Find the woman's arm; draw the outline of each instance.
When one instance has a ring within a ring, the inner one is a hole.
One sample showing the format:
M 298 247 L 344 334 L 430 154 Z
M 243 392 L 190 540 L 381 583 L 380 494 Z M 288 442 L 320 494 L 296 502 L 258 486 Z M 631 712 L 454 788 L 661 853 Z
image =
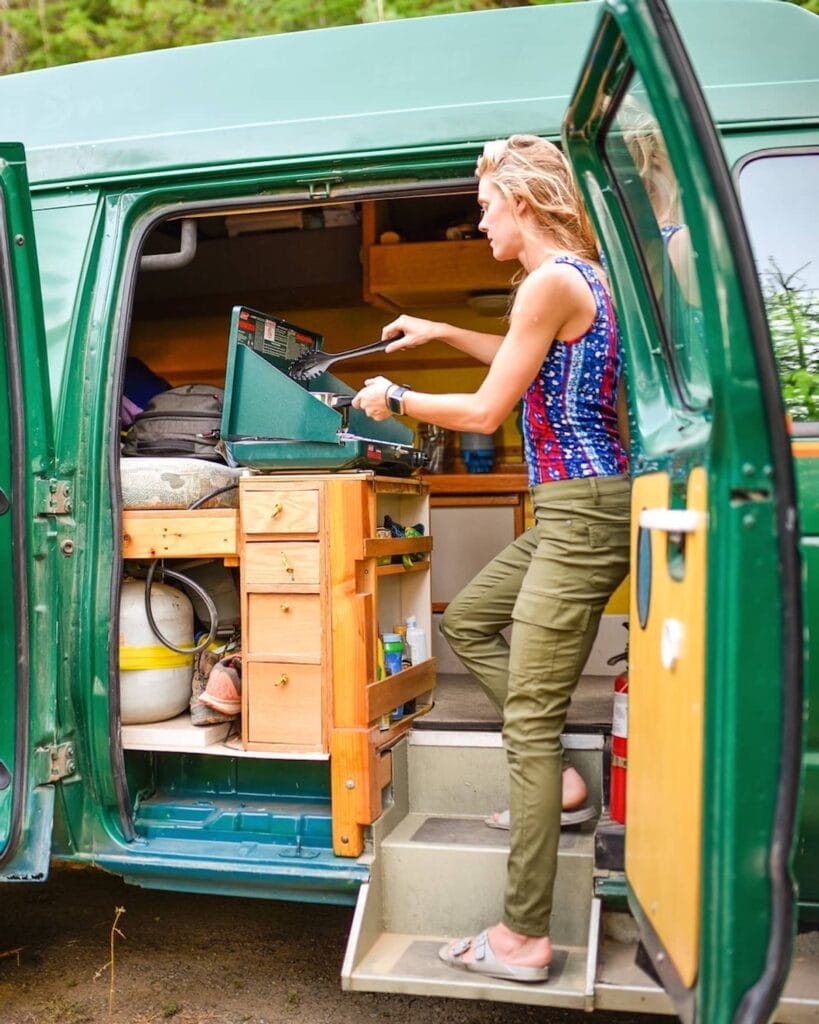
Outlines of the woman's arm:
M 395 338 L 386 349 L 388 353 L 420 346 L 434 340 L 440 340 L 485 364 L 491 364 L 503 340 L 503 335 L 485 334 L 460 328 L 443 322 L 435 322 L 403 314 L 382 329 L 382 339 Z
M 549 351 L 553 340 L 578 313 L 591 294 L 583 279 L 572 269 L 549 264 L 536 269 L 520 286 L 511 315 L 509 331 L 500 343 L 483 383 L 474 394 L 436 394 L 408 391 L 404 397 L 404 410 L 407 415 L 448 429 L 486 433 L 493 433 L 514 408 L 538 372 Z M 385 392 L 393 383 L 384 376 L 369 379 L 353 401 L 354 407 L 363 409 L 372 419 L 381 420 L 389 416 Z

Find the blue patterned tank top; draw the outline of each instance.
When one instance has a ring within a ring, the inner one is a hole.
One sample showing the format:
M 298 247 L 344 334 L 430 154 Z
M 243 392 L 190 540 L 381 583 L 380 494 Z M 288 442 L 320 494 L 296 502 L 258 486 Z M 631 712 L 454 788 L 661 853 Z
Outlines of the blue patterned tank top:
M 622 356 L 617 323 L 609 295 L 589 263 L 570 256 L 560 256 L 554 262 L 573 265 L 588 282 L 596 302 L 596 315 L 590 328 L 584 335 L 570 341 L 555 340 L 538 374 L 525 393 L 523 401 L 523 428 L 524 452 L 529 468 L 529 482 L 531 486 L 552 481 L 597 476 L 615 476 L 627 472 L 627 456 L 620 438 L 616 411 L 617 391 L 622 369 Z

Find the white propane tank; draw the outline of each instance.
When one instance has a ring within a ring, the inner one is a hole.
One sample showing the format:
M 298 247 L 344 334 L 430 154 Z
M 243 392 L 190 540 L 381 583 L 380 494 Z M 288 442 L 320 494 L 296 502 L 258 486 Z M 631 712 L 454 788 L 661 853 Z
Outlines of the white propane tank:
M 145 610 L 145 582 L 140 580 L 127 580 L 122 583 L 120 601 L 120 699 L 122 724 L 138 724 L 162 721 L 176 716 L 187 708 L 190 700 L 193 671 L 193 657 L 175 652 L 161 644 L 151 629 Z M 193 604 L 183 592 L 165 584 L 154 582 L 151 593 L 151 609 L 158 630 L 177 647 L 193 647 Z

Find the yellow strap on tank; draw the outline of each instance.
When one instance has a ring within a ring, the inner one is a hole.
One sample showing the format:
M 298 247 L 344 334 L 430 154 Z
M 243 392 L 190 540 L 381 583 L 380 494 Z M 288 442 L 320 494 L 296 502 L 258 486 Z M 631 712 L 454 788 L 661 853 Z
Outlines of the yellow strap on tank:
M 119 647 L 119 663 L 121 671 L 134 671 L 160 669 L 173 669 L 191 666 L 192 660 L 192 654 L 177 653 L 161 645 L 136 647 L 124 645 Z

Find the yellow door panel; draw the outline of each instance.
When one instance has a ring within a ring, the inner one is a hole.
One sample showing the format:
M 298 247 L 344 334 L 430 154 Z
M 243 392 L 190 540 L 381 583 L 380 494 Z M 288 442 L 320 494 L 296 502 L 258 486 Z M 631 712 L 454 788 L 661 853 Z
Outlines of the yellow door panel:
M 630 626 L 626 871 L 632 889 L 685 985 L 693 986 L 698 971 L 700 919 L 702 778 L 707 518 L 707 476 L 700 466 L 688 476 L 687 511 L 703 513 L 677 523 L 678 534 L 669 533 L 669 476 L 659 472 L 634 479 L 632 497 L 632 561 Z M 641 512 L 646 523 L 642 546 L 639 542 Z

